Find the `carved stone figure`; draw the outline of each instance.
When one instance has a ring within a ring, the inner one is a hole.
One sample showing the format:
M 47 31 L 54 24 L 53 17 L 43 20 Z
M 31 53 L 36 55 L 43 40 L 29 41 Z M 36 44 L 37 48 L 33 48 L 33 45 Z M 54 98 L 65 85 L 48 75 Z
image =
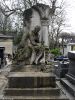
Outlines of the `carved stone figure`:
M 43 51 L 44 47 L 42 42 L 41 44 L 39 40 L 39 35 L 40 27 L 38 26 L 36 26 L 34 30 L 32 32 L 30 38 L 31 43 L 32 47 L 32 54 L 30 64 L 39 64 L 41 59 L 44 55 L 44 49 Z
M 17 61 L 17 63 L 21 61 L 21 62 L 24 61 L 26 65 L 27 64 L 39 64 L 40 62 L 40 61 L 44 55 L 44 51 L 43 48 L 44 50 L 43 43 L 40 43 L 39 39 L 39 35 L 40 27 L 38 26 L 36 26 L 32 32 L 27 34 L 26 33 L 26 37 L 25 35 L 24 37 L 17 49 L 17 51 L 14 57 L 14 61 Z
M 51 9 L 48 5 L 42 4 L 37 4 L 28 9 L 24 11 L 23 15 L 24 19 L 24 33 L 22 37 L 22 39 L 19 46 L 18 47 L 17 51 L 15 55 L 14 60 L 15 61 L 18 63 L 19 61 L 19 64 L 21 60 L 21 62 L 24 61 L 26 65 L 27 64 L 38 64 L 42 62 L 43 63 L 47 62 L 46 61 L 48 48 L 49 48 L 49 26 L 50 18 L 52 15 Z

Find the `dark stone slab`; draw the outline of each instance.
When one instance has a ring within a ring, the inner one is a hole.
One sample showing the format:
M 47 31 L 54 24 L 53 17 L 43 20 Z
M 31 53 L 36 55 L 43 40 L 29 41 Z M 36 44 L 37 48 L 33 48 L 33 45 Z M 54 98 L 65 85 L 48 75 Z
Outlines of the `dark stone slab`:
M 68 58 L 71 60 L 75 60 L 75 51 L 72 51 L 68 52 Z
M 64 78 L 67 73 L 68 73 L 69 63 L 67 62 L 60 62 L 59 65 L 55 65 L 55 73 L 58 77 L 63 78 Z
M 72 51 L 68 53 L 68 56 L 70 60 L 69 67 L 68 74 L 75 78 L 75 52 L 73 51 Z
M 68 74 L 71 74 L 74 78 L 75 76 L 75 61 L 74 60 L 70 60 L 69 69 Z
M 68 91 L 68 92 L 74 96 L 75 96 L 75 52 L 74 51 L 70 51 L 68 54 L 69 60 L 70 60 L 69 65 L 68 73 L 67 73 L 65 78 L 60 80 L 62 81 L 61 82 L 63 85 Z
M 9 76 L 8 77 L 8 87 L 11 88 L 33 88 L 38 87 L 36 88 L 43 87 L 56 87 L 56 83 L 55 82 L 56 80 L 54 75 L 49 73 L 37 72 L 11 72 Z

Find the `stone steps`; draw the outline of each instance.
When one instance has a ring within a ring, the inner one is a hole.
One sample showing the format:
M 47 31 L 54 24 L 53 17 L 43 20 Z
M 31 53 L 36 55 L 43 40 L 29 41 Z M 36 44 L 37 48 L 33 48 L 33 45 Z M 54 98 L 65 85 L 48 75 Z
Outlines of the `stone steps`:
M 66 98 L 68 97 L 64 97 L 64 95 L 59 95 L 61 96 L 8 96 L 8 97 L 6 96 L 2 99 L 4 100 L 70 100 Z
M 10 96 L 51 96 L 56 95 L 54 96 L 59 95 L 60 95 L 60 89 L 58 88 L 51 88 L 47 87 L 45 88 L 5 88 L 4 93 L 5 95 Z
M 65 94 L 60 91 L 60 90 L 56 85 L 56 80 L 55 75 L 51 73 L 35 72 L 11 72 L 9 76 L 8 77 L 8 84 L 4 91 L 4 96 L 3 100 L 68 100 Z
M 75 85 L 75 78 L 68 74 L 66 74 L 66 79 L 70 81 L 68 82 L 70 82 Z
M 75 85 L 74 85 L 65 78 L 62 78 L 61 81 L 62 85 L 74 96 L 75 96 Z
M 69 99 L 70 100 L 74 100 L 75 98 L 74 96 L 69 93 L 69 91 L 67 91 L 67 89 L 62 85 L 60 81 L 57 81 L 56 83 L 58 87 L 59 87 L 63 94 L 64 93 Z

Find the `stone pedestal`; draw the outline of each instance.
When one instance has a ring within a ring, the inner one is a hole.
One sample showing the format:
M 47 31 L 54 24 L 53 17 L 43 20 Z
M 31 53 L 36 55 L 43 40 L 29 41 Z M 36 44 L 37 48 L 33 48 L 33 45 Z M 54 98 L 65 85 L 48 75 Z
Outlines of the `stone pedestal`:
M 62 93 L 58 87 L 57 85 L 56 87 L 56 79 L 54 74 L 52 73 L 48 73 L 40 71 L 39 72 L 37 71 L 38 72 L 33 71 L 29 72 L 30 71 L 26 72 L 24 71 L 22 72 L 10 72 L 9 76 L 8 77 L 8 84 L 4 91 L 4 99 L 2 100 L 68 100 L 68 98 L 63 94 Z
M 53 74 L 40 72 L 11 72 L 9 76 L 8 77 L 8 87 L 11 88 L 34 88 L 47 87 L 56 87 L 55 78 L 55 76 Z

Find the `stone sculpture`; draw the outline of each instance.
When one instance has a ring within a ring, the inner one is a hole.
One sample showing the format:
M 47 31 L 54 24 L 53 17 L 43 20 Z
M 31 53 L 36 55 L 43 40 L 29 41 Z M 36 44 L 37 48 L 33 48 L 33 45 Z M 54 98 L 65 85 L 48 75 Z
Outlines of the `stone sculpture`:
M 44 50 L 43 42 L 42 44 L 39 40 L 39 34 L 38 34 L 40 30 L 40 27 L 38 26 L 36 26 L 34 30 L 33 30 L 31 35 L 30 38 L 31 45 L 32 51 L 31 59 L 30 64 L 39 64 L 41 59 L 44 55 L 44 51 L 43 48 Z
M 27 34 L 26 35 L 23 39 L 23 41 L 21 41 L 20 45 L 19 45 L 16 53 L 14 57 L 14 62 L 16 59 L 17 63 L 21 61 L 21 62 L 24 61 L 26 65 L 27 64 L 39 64 L 41 59 L 44 57 L 44 49 L 43 42 L 42 44 L 39 40 L 39 34 L 40 28 L 41 27 L 37 26 L 33 29 L 35 30 L 30 31 L 32 32 Z
M 22 62 L 26 64 L 38 64 L 42 62 L 43 63 L 45 63 L 46 62 L 47 54 L 49 46 L 49 26 L 50 18 L 52 15 L 52 11 L 51 13 L 52 9 L 47 5 L 43 4 L 38 4 L 36 5 L 35 5 L 28 9 L 24 11 L 23 15 L 24 19 L 24 33 L 22 37 L 22 39 L 18 47 L 16 54 L 14 58 L 14 61 L 16 61 L 16 63 L 21 63 L 19 62 L 23 63 Z
M 24 21 L 26 25 L 24 26 L 25 32 L 23 35 L 22 39 L 18 47 L 15 57 L 15 62 L 17 59 L 17 64 L 19 63 L 20 66 L 20 63 L 25 62 L 25 64 L 32 64 L 32 65 L 21 65 L 20 69 L 18 70 L 13 70 L 11 71 L 9 76 L 8 77 L 8 83 L 4 91 L 4 100 L 9 100 L 7 99 L 14 100 L 68 100 L 66 96 L 63 94 L 61 94 L 60 90 L 56 84 L 56 80 L 55 76 L 52 72 L 48 72 L 44 71 L 43 67 L 45 67 L 44 64 L 37 65 L 33 65 L 34 64 L 38 64 L 42 62 L 41 61 L 45 62 L 46 61 L 45 59 L 47 55 L 46 54 L 48 50 L 47 49 L 45 46 L 48 46 L 48 26 L 43 22 L 47 22 L 46 18 L 49 16 L 45 16 L 48 15 L 49 13 L 49 7 L 46 5 L 41 4 L 34 6 L 34 8 L 38 10 L 34 10 L 33 7 L 29 9 L 28 8 L 27 12 L 24 17 L 26 21 Z M 41 23 L 41 21 L 43 18 L 46 20 Z M 41 17 L 39 14 L 39 13 L 43 15 Z M 40 36 L 41 34 L 41 39 L 39 38 Z M 39 32 L 42 31 L 42 34 Z M 39 10 L 40 12 L 37 11 Z M 48 14 L 47 12 L 48 10 Z M 28 12 L 28 16 L 27 14 Z M 37 16 L 38 14 L 38 18 Z M 32 24 L 31 22 L 32 20 Z M 42 25 L 43 23 L 43 27 Z M 17 67 L 16 69 L 18 69 Z M 35 20 L 36 19 L 38 20 Z
M 34 28 L 38 26 L 40 27 L 40 31 L 38 32 L 39 38 L 39 45 L 41 42 L 41 46 L 38 46 L 42 48 L 39 49 L 39 52 L 37 52 L 37 56 L 36 53 L 32 53 L 32 55 L 31 59 L 30 64 L 35 63 L 35 64 L 39 64 L 40 62 L 44 63 L 48 60 L 45 59 L 47 59 L 49 44 L 49 29 L 50 19 L 52 15 L 52 10 L 48 5 L 42 4 L 37 4 L 28 9 L 24 11 L 23 15 L 24 19 L 24 33 L 25 31 L 24 35 L 23 33 L 22 42 L 24 41 L 24 37 L 26 37 L 26 36 L 25 32 L 26 33 L 28 33 L 32 34 L 32 31 L 36 29 Z M 34 57 L 36 59 L 34 62 Z M 35 56 L 36 54 L 36 57 L 33 56 Z

